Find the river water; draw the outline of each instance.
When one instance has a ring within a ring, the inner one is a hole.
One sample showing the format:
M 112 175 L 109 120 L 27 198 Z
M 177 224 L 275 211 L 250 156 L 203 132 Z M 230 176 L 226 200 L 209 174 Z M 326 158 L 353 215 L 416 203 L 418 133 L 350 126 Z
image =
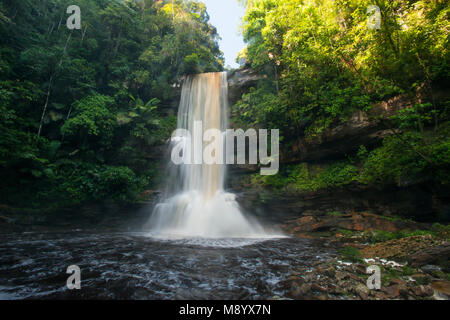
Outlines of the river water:
M 297 266 L 309 266 L 334 254 L 333 250 L 321 242 L 305 239 L 288 238 L 263 240 L 249 239 L 217 239 L 159 240 L 152 238 L 146 233 L 136 232 L 73 231 L 42 233 L 38 232 L 6 234 L 0 235 L 0 299 L 267 299 L 274 296 L 285 297 L 287 293 L 281 284 Z M 78 265 L 81 270 L 81 290 L 67 290 L 66 282 L 70 275 L 65 272 L 70 265 Z
M 277 296 L 282 298 L 287 296 L 285 281 L 296 268 L 309 266 L 330 256 L 334 251 L 324 243 L 310 240 L 285 237 L 269 222 L 264 228 L 259 219 L 243 214 L 234 193 L 226 192 L 224 187 L 226 175 L 225 165 L 219 162 L 190 165 L 188 161 L 182 165 L 169 167 L 167 189 L 154 208 L 147 228 L 144 219 L 135 221 L 135 228 L 121 229 L 116 228 L 131 216 L 131 212 L 126 212 L 121 216 L 112 217 L 112 210 L 105 210 L 103 215 L 96 212 L 87 216 L 92 222 L 77 230 L 80 225 L 80 212 L 61 214 L 38 221 L 28 222 L 32 231 L 38 223 L 45 229 L 49 224 L 60 226 L 40 231 L 6 233 L 0 234 L 0 298 L 5 299 L 267 299 Z M 227 86 L 226 73 L 210 73 L 188 77 L 184 83 L 178 118 L 178 128 L 184 129 L 183 134 L 173 137 L 171 147 L 183 146 L 182 158 L 189 161 L 191 155 L 202 157 L 203 150 L 195 147 L 191 151 L 188 132 L 195 131 L 196 125 L 201 122 L 203 129 L 216 130 L 217 136 L 215 141 L 221 141 L 228 122 Z M 75 264 L 81 269 L 81 290 L 69 290 L 66 285 L 68 276 L 66 269 Z M 40 215 L 29 215 L 23 219 L 40 219 Z M 141 216 L 148 220 L 149 210 L 144 210 Z M 219 154 L 222 147 L 216 147 L 214 154 Z M 168 240 L 175 234 L 182 239 Z M 272 219 L 277 216 L 272 210 L 269 215 Z M 102 215 L 106 217 L 107 223 L 101 220 Z

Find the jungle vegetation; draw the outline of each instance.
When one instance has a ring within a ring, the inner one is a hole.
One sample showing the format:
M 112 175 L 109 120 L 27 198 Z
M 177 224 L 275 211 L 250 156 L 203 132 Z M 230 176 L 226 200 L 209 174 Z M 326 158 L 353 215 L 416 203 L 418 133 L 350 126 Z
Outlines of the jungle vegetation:
M 326 188 L 340 187 L 355 182 L 373 186 L 394 185 L 401 186 L 423 181 L 439 187 L 448 186 L 450 181 L 449 58 L 450 7 L 448 2 L 439 0 L 422 1 L 400 0 L 393 1 L 377 0 L 250 0 L 241 2 L 247 7 L 241 31 L 248 45 L 239 55 L 238 60 L 265 76 L 233 107 L 234 121 L 245 127 L 280 128 L 283 146 L 288 146 L 301 139 L 318 142 L 330 129 L 349 120 L 355 112 L 363 111 L 374 119 L 379 119 L 386 130 L 391 133 L 378 145 L 354 145 L 354 152 L 320 165 L 301 163 L 284 166 L 281 176 L 254 177 L 253 183 L 261 183 L 283 190 L 288 186 L 301 191 L 311 191 Z M 409 102 L 409 106 L 384 117 L 372 110 L 376 104 L 396 98 Z M 379 25 L 374 27 L 374 11 L 369 8 L 374 5 L 379 8 Z
M 222 70 L 224 60 L 218 46 L 218 34 L 211 24 L 204 4 L 196 1 L 108 0 L 80 0 L 75 2 L 81 9 L 81 30 L 69 29 L 65 24 L 70 15 L 65 11 L 74 1 L 62 0 L 1 0 L 0 6 L 0 204 L 25 207 L 54 208 L 104 200 L 123 201 L 134 201 L 143 190 L 153 187 L 157 180 L 159 171 L 155 162 L 148 158 L 153 146 L 163 144 L 176 126 L 176 116 L 166 108 L 175 100 L 177 88 L 173 86 L 182 75 Z

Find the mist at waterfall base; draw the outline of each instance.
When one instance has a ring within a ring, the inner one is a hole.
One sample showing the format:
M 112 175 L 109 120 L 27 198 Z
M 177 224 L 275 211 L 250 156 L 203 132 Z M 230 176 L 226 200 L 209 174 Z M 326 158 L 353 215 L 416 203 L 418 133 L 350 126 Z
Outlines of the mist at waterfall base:
M 233 238 L 262 239 L 282 237 L 281 233 L 268 232 L 255 218 L 242 213 L 234 194 L 226 192 L 224 188 L 226 169 L 225 165 L 217 164 L 188 164 L 174 165 L 168 158 L 168 181 L 166 190 L 160 202 L 155 206 L 149 222 L 151 236 L 163 239 L 197 238 L 216 239 Z M 201 121 L 203 125 L 203 130 L 217 129 L 224 133 L 228 126 L 228 98 L 227 76 L 226 72 L 200 74 L 187 77 L 183 84 L 178 117 L 178 128 L 193 132 L 195 122 Z M 173 137 L 170 144 L 170 149 L 174 148 L 184 137 Z M 197 147 L 201 153 L 204 151 Z
M 320 261 L 324 261 L 336 255 L 335 249 L 318 240 L 283 237 L 279 233 L 262 226 L 256 219 L 242 213 L 234 195 L 223 190 L 226 171 L 223 165 L 203 165 L 171 166 L 167 172 L 167 189 L 150 217 L 147 206 L 140 209 L 124 208 L 117 211 L 109 209 L 82 215 L 78 209 L 72 213 L 50 215 L 25 232 L 0 233 L 0 299 L 222 299 L 226 300 L 247 299 L 263 300 L 276 296 L 288 299 L 291 287 L 286 285 L 287 278 L 300 267 L 309 268 Z M 187 79 L 184 85 L 179 116 L 179 127 L 189 129 L 194 119 L 201 119 L 207 127 L 227 128 L 226 74 L 215 73 L 195 76 Z M 69 265 L 78 265 L 81 271 L 81 290 L 67 290 L 66 281 L 69 276 L 66 272 Z M 270 214 L 278 224 L 285 220 L 290 213 L 281 205 L 285 200 L 274 195 L 273 201 L 278 203 L 270 207 Z M 259 203 L 257 210 L 267 204 Z

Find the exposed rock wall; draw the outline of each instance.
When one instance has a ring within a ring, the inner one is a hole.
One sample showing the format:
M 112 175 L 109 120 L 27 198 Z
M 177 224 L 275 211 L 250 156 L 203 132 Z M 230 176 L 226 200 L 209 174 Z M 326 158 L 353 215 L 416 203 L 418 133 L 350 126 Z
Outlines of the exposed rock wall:
M 411 107 L 412 101 L 405 96 L 400 96 L 372 106 L 370 112 L 366 112 L 358 110 L 346 121 L 335 125 L 326 130 L 320 139 L 311 140 L 304 137 L 300 137 L 291 145 L 283 150 L 281 158 L 281 162 L 295 162 L 299 161 L 303 162 L 316 161 L 320 161 L 326 159 L 341 158 L 350 153 L 354 152 L 362 145 L 373 145 L 378 143 L 387 136 L 394 134 L 393 130 L 385 125 L 382 120 L 391 116 L 400 109 Z
M 353 210 L 414 217 L 424 221 L 445 221 L 450 219 L 450 192 L 424 182 L 414 182 L 417 184 L 400 187 L 369 188 L 361 185 L 353 185 L 334 190 L 322 190 L 301 195 L 288 196 L 282 201 L 274 201 L 274 208 L 269 210 L 276 210 L 277 206 L 283 208 L 287 215 L 298 215 L 311 209 L 317 213 L 336 210 L 349 211 Z M 402 109 L 409 108 L 414 104 L 429 100 L 426 90 L 422 89 L 418 90 L 415 97 L 401 95 L 373 105 L 369 112 L 357 111 L 346 121 L 334 124 L 318 139 L 310 139 L 300 136 L 290 144 L 280 145 L 280 165 L 304 162 L 311 164 L 329 163 L 339 159 L 346 159 L 348 155 L 354 154 L 361 145 L 370 146 L 379 145 L 385 137 L 396 133 L 383 121 Z M 229 73 L 230 103 L 232 105 L 263 77 L 250 69 L 241 69 Z M 244 175 L 258 172 L 258 167 L 254 165 L 234 165 L 229 169 L 232 175 Z M 434 100 L 448 100 L 449 92 L 434 92 Z M 250 192 L 247 197 L 251 198 L 259 196 L 258 192 L 254 193 Z M 265 207 L 270 207 L 270 201 Z
M 264 78 L 264 76 L 262 76 L 253 70 L 247 68 L 238 69 L 234 70 L 228 72 L 228 81 L 229 101 L 230 105 L 234 105 L 238 101 L 240 100 L 243 94 L 247 92 L 249 88 L 255 85 L 260 80 Z

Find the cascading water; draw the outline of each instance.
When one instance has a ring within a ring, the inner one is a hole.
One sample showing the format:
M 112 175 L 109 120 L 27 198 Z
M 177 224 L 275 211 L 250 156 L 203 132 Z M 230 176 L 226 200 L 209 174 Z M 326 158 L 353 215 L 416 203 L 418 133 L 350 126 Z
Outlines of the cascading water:
M 171 163 L 169 167 L 168 186 L 162 201 L 155 207 L 150 220 L 151 234 L 156 237 L 171 238 L 190 238 L 194 237 L 209 238 L 264 238 L 270 236 L 256 220 L 249 217 L 244 217 L 235 199 L 235 195 L 224 191 L 225 165 L 217 164 L 187 164 L 175 165 Z M 178 117 L 178 128 L 185 129 L 191 132 L 195 131 L 194 122 L 202 121 L 203 130 L 212 129 L 218 129 L 223 133 L 227 128 L 228 101 L 227 73 L 218 73 L 207 73 L 188 77 L 183 85 Z M 181 136 L 172 138 L 171 143 L 171 149 L 184 138 Z

